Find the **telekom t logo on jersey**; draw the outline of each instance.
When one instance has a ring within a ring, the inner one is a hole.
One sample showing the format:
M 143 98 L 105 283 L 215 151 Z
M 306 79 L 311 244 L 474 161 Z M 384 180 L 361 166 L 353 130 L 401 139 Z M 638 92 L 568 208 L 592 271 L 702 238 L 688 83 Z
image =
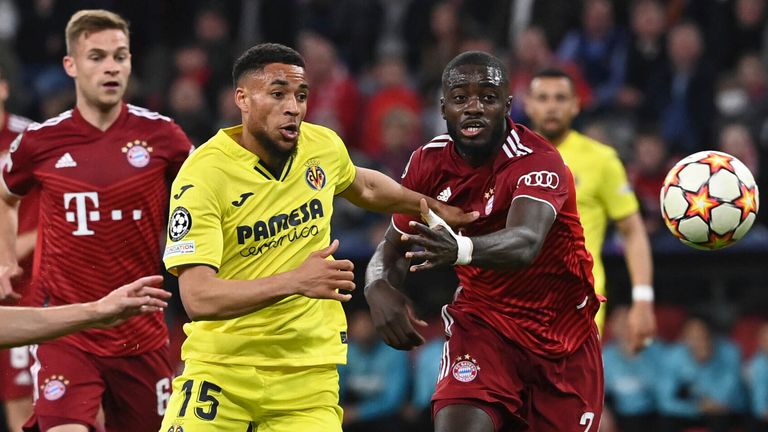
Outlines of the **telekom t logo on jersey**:
M 101 214 L 98 210 L 99 206 L 99 198 L 97 192 L 79 192 L 77 193 L 64 193 L 64 209 L 69 210 L 72 206 L 73 211 L 65 211 L 66 222 L 77 223 L 77 229 L 71 233 L 76 236 L 94 235 L 96 233 L 88 227 L 88 222 L 95 222 L 101 220 Z M 112 220 L 123 220 L 123 210 L 112 210 L 110 216 Z M 140 220 L 142 217 L 142 212 L 139 208 L 132 210 L 132 220 Z

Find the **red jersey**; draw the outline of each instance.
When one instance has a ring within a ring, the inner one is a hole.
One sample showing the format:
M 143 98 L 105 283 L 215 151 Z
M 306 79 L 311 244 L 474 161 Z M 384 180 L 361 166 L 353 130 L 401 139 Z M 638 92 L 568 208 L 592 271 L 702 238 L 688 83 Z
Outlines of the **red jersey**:
M 508 212 L 514 198 L 525 197 L 546 203 L 553 208 L 556 218 L 537 257 L 529 267 L 514 272 L 483 268 L 470 265 L 454 267 L 461 284 L 453 303 L 447 308 L 454 308 L 483 321 L 513 342 L 542 356 L 557 358 L 573 353 L 594 329 L 593 319 L 599 306 L 593 287 L 591 257 L 585 248 L 582 228 L 577 214 L 573 177 L 555 148 L 544 139 L 523 126 L 515 124 L 509 120 L 510 133 L 495 160 L 475 169 L 462 159 L 448 135 L 441 135 L 415 151 L 403 175 L 404 186 L 467 211 L 480 211 L 480 218 L 461 230 L 464 235 L 477 236 L 489 234 L 505 228 Z M 415 218 L 405 215 L 394 215 L 393 226 L 403 232 L 414 233 L 407 223 Z
M 0 130 L 0 167 L 4 166 L 11 143 L 32 123 L 30 119 L 6 112 Z M 30 232 L 37 228 L 39 197 L 38 189 L 33 189 L 25 198 L 20 206 L 18 214 L 18 234 Z M 21 301 L 12 303 L 5 302 L 2 304 L 12 304 L 31 305 L 35 303 L 29 296 L 32 277 L 33 255 L 29 254 L 18 262 L 23 271 L 22 275 L 13 281 L 14 290 L 23 296 Z
M 124 104 L 117 120 L 104 132 L 86 121 L 76 108 L 39 124 L 31 124 L 11 149 L 11 156 L 3 177 L 9 191 L 22 196 L 35 187 L 40 187 L 40 222 L 35 259 L 36 287 L 51 306 L 97 300 L 114 289 L 138 278 L 160 272 L 160 245 L 167 213 L 168 197 L 167 182 L 173 178 L 192 148 L 188 138 L 171 119 L 139 107 Z M 62 339 L 82 350 L 102 356 L 134 355 L 160 348 L 167 340 L 167 331 L 161 313 L 135 317 L 114 328 L 83 331 Z

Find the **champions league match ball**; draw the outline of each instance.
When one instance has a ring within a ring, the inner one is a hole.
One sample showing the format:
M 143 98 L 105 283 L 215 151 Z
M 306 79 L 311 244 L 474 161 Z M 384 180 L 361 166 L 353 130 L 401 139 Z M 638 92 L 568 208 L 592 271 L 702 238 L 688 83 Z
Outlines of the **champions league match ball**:
M 759 206 L 759 192 L 753 175 L 743 163 L 731 155 L 716 151 L 701 151 L 686 157 L 681 160 L 670 170 L 665 179 L 660 194 L 662 216 L 666 225 L 672 233 L 685 244 L 698 249 L 712 250 L 727 247 L 743 237 L 748 232 L 756 218 Z

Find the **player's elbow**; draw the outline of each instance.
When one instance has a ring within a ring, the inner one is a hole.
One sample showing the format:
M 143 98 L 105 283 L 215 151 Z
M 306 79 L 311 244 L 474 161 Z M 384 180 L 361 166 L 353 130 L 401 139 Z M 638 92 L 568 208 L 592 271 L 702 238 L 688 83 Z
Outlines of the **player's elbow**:
M 519 269 L 526 268 L 533 264 L 538 256 L 544 239 L 532 232 L 522 232 L 517 235 L 521 242 L 520 247 L 515 249 L 514 264 L 514 268 Z

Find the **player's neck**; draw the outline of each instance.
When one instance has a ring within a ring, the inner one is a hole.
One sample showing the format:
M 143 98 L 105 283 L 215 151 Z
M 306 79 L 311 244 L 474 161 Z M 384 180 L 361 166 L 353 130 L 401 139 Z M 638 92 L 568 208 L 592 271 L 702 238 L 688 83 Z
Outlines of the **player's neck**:
M 4 128 L 5 124 L 5 117 L 6 112 L 4 108 L 4 106 L 0 105 L 0 130 L 2 130 Z
M 90 124 L 100 130 L 103 131 L 107 130 L 117 119 L 120 115 L 122 108 L 122 102 L 119 103 L 105 110 L 103 110 L 88 103 L 82 98 L 78 98 L 76 105 L 78 110 L 83 118 Z
M 257 140 L 245 133 L 244 133 L 239 136 L 238 143 L 245 149 L 259 157 L 261 163 L 274 177 L 279 178 L 284 167 L 291 155 L 289 154 L 282 156 L 269 151 Z

